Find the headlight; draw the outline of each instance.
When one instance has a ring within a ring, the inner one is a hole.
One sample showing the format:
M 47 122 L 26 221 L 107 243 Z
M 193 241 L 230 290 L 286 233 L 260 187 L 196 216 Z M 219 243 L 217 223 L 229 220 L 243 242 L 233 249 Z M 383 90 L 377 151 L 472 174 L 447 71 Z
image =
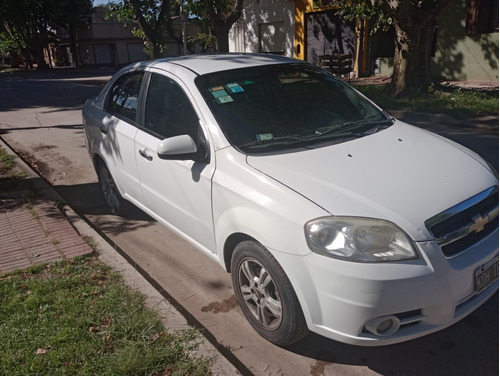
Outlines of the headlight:
M 377 219 L 348 217 L 323 217 L 308 222 L 305 226 L 305 233 L 308 246 L 314 252 L 326 256 L 349 261 L 360 262 L 385 262 L 398 261 L 418 258 L 412 241 L 406 233 L 391 222 Z

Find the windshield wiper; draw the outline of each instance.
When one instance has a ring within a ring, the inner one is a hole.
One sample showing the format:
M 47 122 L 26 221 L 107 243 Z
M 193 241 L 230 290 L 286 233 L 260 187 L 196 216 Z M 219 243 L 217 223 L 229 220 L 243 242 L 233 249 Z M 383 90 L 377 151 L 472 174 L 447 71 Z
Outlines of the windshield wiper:
M 312 135 L 305 136 L 291 135 L 267 138 L 259 140 L 250 141 L 240 145 L 237 147 L 246 147 L 266 145 L 287 144 L 301 142 L 310 142 L 328 134 L 329 137 L 342 138 L 355 138 L 374 133 L 391 125 L 393 125 L 391 119 L 384 119 L 375 121 L 365 120 L 349 121 L 328 128 L 322 131 L 318 130 Z M 362 132 L 351 130 L 347 130 L 336 133 L 342 129 L 354 125 L 370 125 L 370 128 Z
M 374 133 L 383 128 L 392 124 L 392 121 L 389 119 L 378 120 L 374 121 L 367 120 L 363 119 L 365 120 L 349 121 L 345 122 L 331 127 L 323 131 L 316 130 L 314 134 L 309 138 L 319 138 L 323 136 L 332 134 L 339 137 L 360 135 L 358 136 Z M 337 134 L 333 133 L 339 130 L 354 125 L 372 125 L 377 127 L 367 129 L 365 132 L 352 132 L 354 131 L 342 132 Z
M 279 137 L 275 137 L 267 139 L 257 140 L 248 142 L 238 146 L 239 147 L 246 147 L 250 146 L 263 145 L 280 143 L 289 144 L 287 143 L 299 142 L 308 141 L 311 139 L 297 136 L 281 136 Z

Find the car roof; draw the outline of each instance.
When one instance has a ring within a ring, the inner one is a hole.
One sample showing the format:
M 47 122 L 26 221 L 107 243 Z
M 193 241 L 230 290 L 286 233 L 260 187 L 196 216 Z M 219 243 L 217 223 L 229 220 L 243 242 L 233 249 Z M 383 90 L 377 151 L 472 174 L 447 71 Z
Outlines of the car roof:
M 228 53 L 230 54 L 210 55 L 193 55 L 171 58 L 160 59 L 149 61 L 147 65 L 167 70 L 171 64 L 178 65 L 190 70 L 199 75 L 220 71 L 242 68 L 247 67 L 291 63 L 299 61 L 297 60 L 279 55 L 265 54 Z

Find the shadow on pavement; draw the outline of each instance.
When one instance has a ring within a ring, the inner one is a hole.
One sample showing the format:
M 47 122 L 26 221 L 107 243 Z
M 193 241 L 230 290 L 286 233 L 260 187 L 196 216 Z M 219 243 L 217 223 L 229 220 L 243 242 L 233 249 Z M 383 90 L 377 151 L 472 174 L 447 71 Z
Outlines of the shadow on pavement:
M 492 358 L 491 354 L 499 354 L 499 333 L 498 312 L 499 297 L 497 292 L 481 307 L 463 320 L 444 330 L 418 339 L 398 344 L 380 347 L 361 347 L 348 345 L 330 340 L 315 334 L 311 334 L 302 341 L 286 349 L 290 351 L 317 360 L 315 367 L 319 370 L 330 363 L 364 366 L 382 375 L 402 375 L 406 376 L 421 375 L 431 376 L 454 375 L 498 375 L 498 355 Z

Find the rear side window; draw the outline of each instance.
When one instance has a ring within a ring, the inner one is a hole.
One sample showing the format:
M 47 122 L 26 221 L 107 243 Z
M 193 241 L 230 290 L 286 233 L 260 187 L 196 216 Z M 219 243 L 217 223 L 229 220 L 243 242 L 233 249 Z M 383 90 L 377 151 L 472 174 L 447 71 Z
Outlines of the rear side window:
M 110 90 L 104 106 L 105 110 L 111 113 L 135 122 L 136 120 L 139 94 L 143 79 L 144 72 L 132 72 L 134 73 L 127 74 L 117 79 Z

